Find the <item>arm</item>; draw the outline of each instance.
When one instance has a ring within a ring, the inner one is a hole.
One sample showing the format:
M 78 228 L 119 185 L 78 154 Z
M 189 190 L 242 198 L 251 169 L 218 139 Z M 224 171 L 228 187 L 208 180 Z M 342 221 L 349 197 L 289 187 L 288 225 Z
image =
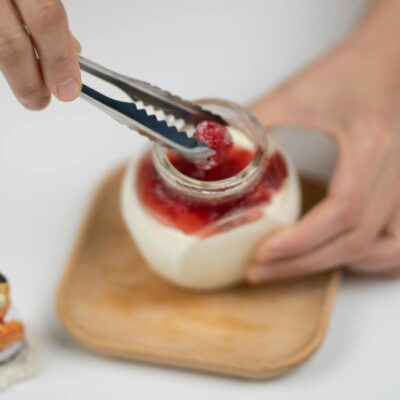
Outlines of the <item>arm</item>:
M 330 183 L 327 197 L 296 224 L 266 239 L 257 249 L 254 265 L 248 271 L 249 281 L 256 282 L 284 279 L 319 272 L 344 265 L 357 272 L 376 274 L 392 274 L 400 271 L 400 2 L 396 0 L 375 0 L 359 25 L 345 42 L 253 105 L 253 111 L 264 124 L 286 124 L 310 127 L 334 137 L 338 147 L 338 161 Z

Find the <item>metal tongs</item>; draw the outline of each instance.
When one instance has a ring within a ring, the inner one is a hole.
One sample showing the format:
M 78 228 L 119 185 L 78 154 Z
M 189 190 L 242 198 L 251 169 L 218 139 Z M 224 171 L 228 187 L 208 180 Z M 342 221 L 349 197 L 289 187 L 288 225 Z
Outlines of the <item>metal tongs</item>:
M 204 143 L 200 144 L 192 136 L 196 125 L 206 120 L 217 122 L 224 125 L 228 125 L 222 118 L 194 104 L 148 83 L 119 74 L 78 55 L 79 62 L 82 70 L 91 74 L 119 88 L 131 98 L 132 102 L 119 101 L 106 96 L 84 84 L 82 88 L 81 97 L 101 110 L 107 113 L 119 122 L 147 137 L 151 140 L 179 153 L 184 157 L 194 162 L 205 162 L 216 153 Z

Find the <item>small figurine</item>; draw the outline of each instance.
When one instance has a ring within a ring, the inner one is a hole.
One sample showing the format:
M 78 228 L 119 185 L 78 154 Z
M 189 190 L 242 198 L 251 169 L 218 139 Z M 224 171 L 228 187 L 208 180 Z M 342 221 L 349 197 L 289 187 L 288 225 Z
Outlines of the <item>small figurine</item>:
M 16 382 L 30 377 L 35 374 L 38 369 L 38 356 L 40 352 L 40 343 L 38 337 L 24 326 L 25 325 L 13 317 L 13 309 L 11 309 L 10 290 L 9 283 L 3 274 L 0 273 L 0 391 L 5 388 Z
M 6 321 L 6 315 L 10 307 L 10 288 L 7 279 L 0 272 L 0 364 L 6 362 L 17 355 L 22 349 L 24 342 L 24 331 L 25 333 L 24 325 L 20 322 L 13 319 L 9 321 Z

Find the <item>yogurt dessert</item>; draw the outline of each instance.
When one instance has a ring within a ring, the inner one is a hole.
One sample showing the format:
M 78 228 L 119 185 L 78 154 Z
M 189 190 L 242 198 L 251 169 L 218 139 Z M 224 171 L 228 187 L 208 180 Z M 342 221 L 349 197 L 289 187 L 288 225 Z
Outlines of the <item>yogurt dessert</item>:
M 195 165 L 181 156 L 158 146 L 142 155 L 131 162 L 124 176 L 121 199 L 123 216 L 129 231 L 149 266 L 160 275 L 170 281 L 181 286 L 194 289 L 216 289 L 232 285 L 243 280 L 246 266 L 251 259 L 256 245 L 266 236 L 282 226 L 292 223 L 298 218 L 300 210 L 300 192 L 297 174 L 289 158 L 268 139 L 264 130 L 253 117 L 240 107 L 231 103 L 213 100 L 203 102 L 202 106 L 220 114 L 231 125 L 227 127 L 206 121 L 197 126 L 194 135 L 199 143 L 205 142 L 215 150 L 215 155 L 202 165 Z

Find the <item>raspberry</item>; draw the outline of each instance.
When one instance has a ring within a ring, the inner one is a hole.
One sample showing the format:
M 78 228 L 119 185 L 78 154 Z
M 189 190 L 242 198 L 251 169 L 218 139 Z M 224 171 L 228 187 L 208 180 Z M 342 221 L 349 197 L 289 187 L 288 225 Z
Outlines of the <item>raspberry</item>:
M 200 144 L 205 143 L 212 149 L 215 151 L 215 155 L 209 158 L 208 162 L 205 164 L 196 164 L 197 168 L 208 170 L 213 168 L 220 164 L 227 159 L 229 151 L 233 144 L 233 140 L 227 128 L 224 126 L 212 121 L 202 121 L 196 128 L 194 136 Z

